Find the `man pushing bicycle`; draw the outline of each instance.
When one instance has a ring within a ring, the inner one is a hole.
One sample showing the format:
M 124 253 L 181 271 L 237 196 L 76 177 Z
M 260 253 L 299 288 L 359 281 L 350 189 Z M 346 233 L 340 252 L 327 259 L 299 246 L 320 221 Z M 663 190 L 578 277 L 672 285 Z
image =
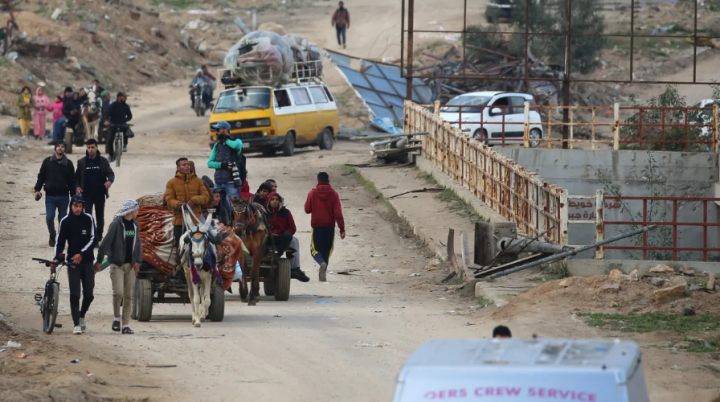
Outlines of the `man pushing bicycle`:
M 71 200 L 71 213 L 61 219 L 55 251 L 54 261 L 58 266 L 67 240 L 67 256 L 73 264 L 68 266 L 68 283 L 70 291 L 70 299 L 71 313 L 74 324 L 73 334 L 79 335 L 86 331 L 85 316 L 94 298 L 93 292 L 95 283 L 94 258 L 93 248 L 95 241 L 95 224 L 91 214 L 84 213 L 84 199 L 79 195 L 74 195 Z M 82 287 L 82 307 L 80 307 L 81 289 Z

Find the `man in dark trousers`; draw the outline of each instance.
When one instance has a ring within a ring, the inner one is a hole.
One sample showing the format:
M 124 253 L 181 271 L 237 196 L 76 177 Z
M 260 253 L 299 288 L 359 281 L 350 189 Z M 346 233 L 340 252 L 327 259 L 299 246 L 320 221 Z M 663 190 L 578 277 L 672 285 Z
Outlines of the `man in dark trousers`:
M 97 236 L 98 242 L 102 241 L 104 228 L 104 218 L 105 202 L 108 195 L 108 191 L 114 182 L 115 176 L 108 160 L 101 155 L 95 139 L 91 139 L 87 141 L 86 149 L 86 156 L 78 160 L 77 170 L 75 174 L 77 183 L 76 193 L 83 196 L 85 200 L 85 212 L 91 214 L 94 206 L 95 210 L 95 218 L 97 225 Z
M 94 298 L 93 292 L 94 288 L 94 270 L 93 245 L 95 241 L 95 224 L 91 215 L 84 212 L 84 201 L 81 195 L 74 195 L 71 204 L 71 213 L 63 218 L 60 223 L 57 244 L 55 248 L 55 261 L 58 262 L 67 242 L 68 247 L 67 254 L 72 264 L 68 269 L 68 284 L 70 291 L 70 301 L 71 313 L 74 324 L 73 334 L 79 335 L 86 331 L 86 325 L 85 316 Z M 82 307 L 79 305 L 82 291 Z
M 49 232 L 49 247 L 55 247 L 56 241 L 56 233 L 54 224 L 54 220 L 56 215 L 56 209 L 59 222 L 67 215 L 70 194 L 74 192 L 76 187 L 75 182 L 75 172 L 73 164 L 65 154 L 66 143 L 61 141 L 55 145 L 55 152 L 43 161 L 39 172 L 37 181 L 34 188 L 36 201 L 40 199 L 42 195 L 40 191 L 44 187 L 45 191 L 46 221 Z
M 242 139 L 230 139 L 230 124 L 224 121 L 222 121 L 212 126 L 216 129 L 217 142 L 213 147 L 210 157 L 207 164 L 208 168 L 215 169 L 214 179 L 216 187 L 222 189 L 226 196 L 221 201 L 221 208 L 225 211 L 231 211 L 232 207 L 230 199 L 240 199 L 240 188 L 247 178 L 246 161 L 245 155 L 242 154 L 243 144 Z M 236 169 L 239 176 L 239 183 L 236 184 L 233 175 L 233 165 Z
M 318 183 L 316 187 L 310 191 L 305 204 L 305 212 L 311 215 L 311 253 L 316 262 L 320 264 L 319 277 L 319 281 L 326 282 L 326 272 L 333 249 L 335 230 L 335 225 L 339 226 L 341 239 L 345 238 L 345 227 L 339 195 L 330 185 L 328 173 L 320 172 L 317 176 Z
M 126 104 L 127 97 L 123 92 L 119 92 L 116 97 L 116 101 L 111 104 L 108 111 L 108 119 L 110 123 L 109 133 L 106 142 L 106 152 L 110 158 L 110 162 L 115 161 L 114 144 L 115 135 L 121 126 L 127 124 L 133 118 L 129 105 Z M 123 152 L 127 152 L 128 138 L 126 129 L 123 139 L 124 143 L 123 148 Z
M 344 6 L 344 2 L 340 1 L 338 4 L 338 9 L 334 13 L 331 20 L 331 24 L 336 28 L 336 33 L 339 46 L 346 48 L 346 32 L 350 27 L 350 18 L 348 10 Z

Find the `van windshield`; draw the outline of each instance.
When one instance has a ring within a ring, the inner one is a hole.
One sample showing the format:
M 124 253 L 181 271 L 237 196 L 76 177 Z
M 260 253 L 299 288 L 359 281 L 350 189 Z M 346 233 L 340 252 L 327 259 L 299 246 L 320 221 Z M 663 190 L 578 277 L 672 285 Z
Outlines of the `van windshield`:
M 224 92 L 220 94 L 214 113 L 222 113 L 237 112 L 245 110 L 264 110 L 270 108 L 270 88 L 241 88 Z
M 462 97 L 457 97 L 449 101 L 447 105 L 469 106 L 473 106 L 486 105 L 490 101 L 491 97 L 477 96 L 460 96 Z M 476 107 L 478 108 L 462 107 L 462 113 L 480 113 L 483 108 Z M 458 113 L 461 109 L 458 107 L 450 107 L 446 106 L 441 108 L 441 112 L 451 112 Z

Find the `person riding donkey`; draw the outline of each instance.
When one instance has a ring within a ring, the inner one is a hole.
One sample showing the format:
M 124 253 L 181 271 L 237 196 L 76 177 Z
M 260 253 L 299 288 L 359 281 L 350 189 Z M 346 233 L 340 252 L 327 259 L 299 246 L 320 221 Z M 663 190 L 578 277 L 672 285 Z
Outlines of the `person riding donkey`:
M 284 198 L 279 194 L 273 191 L 267 198 L 267 215 L 272 231 L 277 252 L 280 257 L 285 251 L 287 256 L 291 261 L 291 278 L 297 279 L 304 283 L 310 280 L 300 268 L 299 243 L 293 244 L 295 239 L 296 227 L 292 214 L 284 205 Z

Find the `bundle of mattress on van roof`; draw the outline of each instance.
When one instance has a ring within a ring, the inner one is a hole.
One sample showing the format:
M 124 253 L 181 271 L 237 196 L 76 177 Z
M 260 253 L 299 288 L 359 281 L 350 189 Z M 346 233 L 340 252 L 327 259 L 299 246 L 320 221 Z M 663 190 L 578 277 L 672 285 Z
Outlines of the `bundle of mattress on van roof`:
M 292 72 L 294 59 L 290 45 L 283 37 L 273 32 L 257 31 L 245 36 L 231 48 L 225 58 L 224 64 L 227 69 L 240 78 L 245 85 L 264 85 L 279 86 L 288 81 Z
M 293 53 L 294 62 L 304 65 L 304 69 L 305 75 L 316 76 L 322 76 L 322 65 L 323 53 L 321 49 L 317 44 L 309 42 L 306 38 L 296 34 L 289 34 L 284 36 L 284 39 L 288 42 Z M 299 70 L 297 74 L 303 74 Z

